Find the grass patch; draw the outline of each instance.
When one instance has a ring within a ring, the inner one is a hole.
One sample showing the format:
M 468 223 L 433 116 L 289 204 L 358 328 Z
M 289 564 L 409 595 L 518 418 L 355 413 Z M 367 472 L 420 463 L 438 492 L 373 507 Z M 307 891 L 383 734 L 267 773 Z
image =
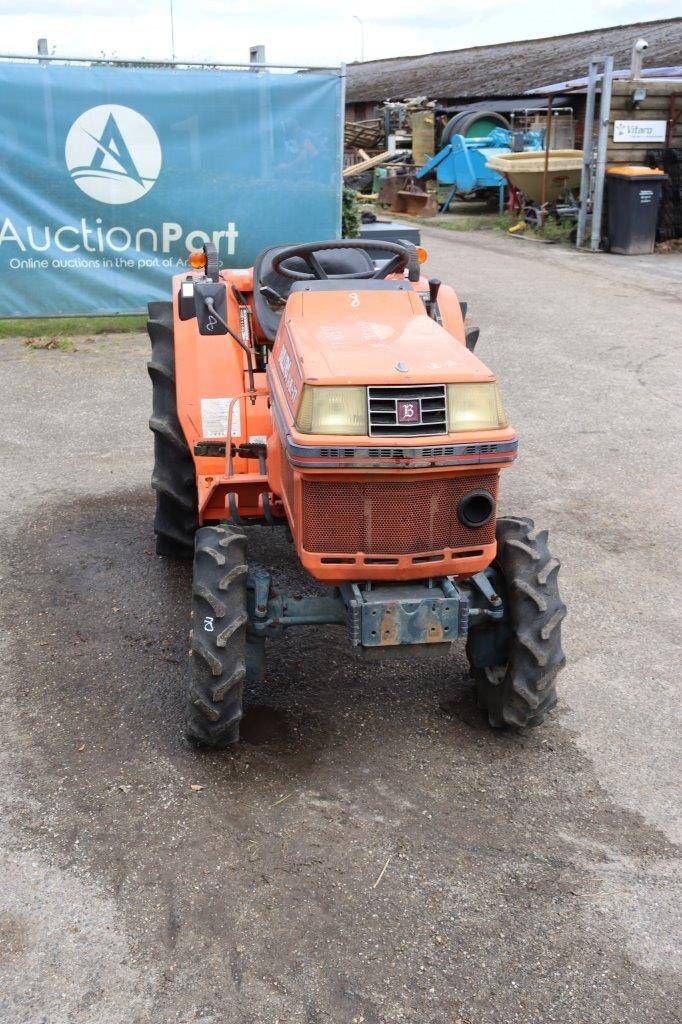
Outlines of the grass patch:
M 558 221 L 550 216 L 545 222 L 541 228 L 536 229 L 532 232 L 535 237 L 542 239 L 546 241 L 569 243 L 571 233 L 575 225 L 575 221 Z
M 32 350 L 57 350 L 67 352 L 71 352 L 75 350 L 75 345 L 72 339 L 65 337 L 60 337 L 38 338 L 32 337 L 25 339 L 24 343 L 26 347 Z
M 460 215 L 447 215 L 443 214 L 433 218 L 420 219 L 425 225 L 432 226 L 458 232 L 467 232 L 483 230 L 492 230 L 500 218 L 498 214 Z
M 505 210 L 502 214 L 496 213 L 491 213 L 472 216 L 454 216 L 432 219 L 427 223 L 453 231 L 479 231 L 483 230 L 506 231 L 516 222 L 517 217 Z
M 58 338 L 62 337 L 68 339 L 73 336 L 139 332 L 145 331 L 147 318 L 143 315 L 126 315 L 121 316 L 14 319 L 0 320 L 0 337 L 21 337 L 34 338 L 43 337 Z
M 529 227 L 518 215 L 514 215 L 507 226 L 507 231 L 511 230 L 513 234 L 548 243 L 559 243 L 568 245 L 573 243 L 572 235 L 575 229 L 575 222 L 571 220 L 558 221 L 555 217 L 549 217 L 541 227 Z
M 517 214 L 507 210 L 505 210 L 502 214 L 497 216 L 496 222 L 494 225 L 494 230 L 505 232 L 509 230 L 513 225 L 517 223 L 519 218 Z
M 435 227 L 454 232 L 496 231 L 506 231 L 515 221 L 514 216 L 506 212 L 501 215 L 497 213 L 486 213 L 467 215 L 457 213 L 453 214 L 440 214 L 434 217 L 427 218 L 419 217 L 408 217 L 402 214 L 396 216 L 410 221 L 414 221 L 427 227 Z

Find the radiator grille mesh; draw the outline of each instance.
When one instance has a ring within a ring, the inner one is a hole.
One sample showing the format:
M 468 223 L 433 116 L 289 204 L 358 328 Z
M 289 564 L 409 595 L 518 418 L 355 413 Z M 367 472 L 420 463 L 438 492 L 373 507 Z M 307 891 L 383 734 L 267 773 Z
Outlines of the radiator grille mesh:
M 316 553 L 363 553 L 381 555 L 401 555 L 440 551 L 446 548 L 467 548 L 492 543 L 495 536 L 495 517 L 481 528 L 473 529 L 462 526 L 457 517 L 457 506 L 463 495 L 473 490 L 486 489 L 496 501 L 499 474 L 493 473 L 443 478 L 410 478 L 369 481 L 303 481 L 303 549 Z

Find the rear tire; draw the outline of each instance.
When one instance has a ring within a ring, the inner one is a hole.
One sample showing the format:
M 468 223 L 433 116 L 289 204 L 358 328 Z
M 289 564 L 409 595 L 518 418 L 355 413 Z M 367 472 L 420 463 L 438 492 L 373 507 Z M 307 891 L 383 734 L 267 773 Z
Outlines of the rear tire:
M 498 550 L 494 566 L 498 573 L 505 606 L 505 618 L 499 622 L 471 628 L 467 644 L 467 651 L 481 706 L 487 711 L 490 724 L 497 728 L 508 726 L 522 727 L 540 725 L 556 702 L 556 676 L 565 663 L 561 642 L 561 624 L 567 610 L 560 598 L 557 579 L 560 564 L 547 547 L 547 531 L 537 530 L 530 518 L 498 518 L 497 527 Z
M 194 463 L 178 418 L 175 383 L 172 305 L 168 302 L 153 302 L 148 305 L 149 317 L 147 326 L 152 348 L 148 369 L 153 385 L 152 414 L 148 425 L 154 434 L 154 466 L 151 484 L 156 493 L 156 511 L 154 523 L 157 554 L 173 557 L 191 557 L 197 522 L 197 490 Z
M 191 611 L 191 623 L 188 689 L 187 736 L 194 744 L 216 748 L 226 747 L 238 741 L 246 670 L 247 600 L 246 580 L 247 568 L 245 535 L 237 530 L 220 526 L 206 526 L 196 532 Z
M 458 134 L 466 137 L 469 129 L 478 121 L 483 120 L 505 129 L 510 130 L 510 123 L 508 119 L 496 111 L 484 110 L 478 110 L 470 111 L 464 110 L 453 116 L 444 126 L 440 141 L 441 148 L 450 142 L 454 134 Z

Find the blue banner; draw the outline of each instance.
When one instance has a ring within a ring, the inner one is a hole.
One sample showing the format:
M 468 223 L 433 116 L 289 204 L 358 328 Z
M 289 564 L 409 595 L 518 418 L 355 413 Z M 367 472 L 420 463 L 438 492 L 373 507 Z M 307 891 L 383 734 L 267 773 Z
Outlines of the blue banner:
M 342 80 L 338 74 L 166 69 L 0 63 L 0 317 L 142 311 L 149 300 L 168 296 L 170 276 L 186 265 L 187 253 L 214 239 L 224 266 L 250 266 L 261 249 L 273 244 L 339 237 L 341 212 Z

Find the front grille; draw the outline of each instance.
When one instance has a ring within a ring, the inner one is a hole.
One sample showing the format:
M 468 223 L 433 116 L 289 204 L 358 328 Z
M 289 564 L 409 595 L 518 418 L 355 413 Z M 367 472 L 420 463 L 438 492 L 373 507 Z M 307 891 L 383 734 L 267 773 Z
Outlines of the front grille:
M 369 435 L 400 436 L 418 436 L 447 433 L 447 416 L 446 389 L 444 385 L 424 385 L 399 387 L 373 386 L 368 387 L 369 425 Z
M 292 515 L 295 514 L 295 503 L 294 472 L 289 460 L 284 456 L 281 460 L 281 475 L 284 494 L 287 500 Z
M 438 478 L 385 479 L 373 481 L 303 481 L 303 549 L 313 553 L 363 553 L 371 555 L 404 555 L 476 547 L 492 543 L 495 537 L 495 516 L 482 527 L 473 529 L 462 525 L 457 518 L 457 507 L 463 495 L 474 490 L 487 490 L 496 501 L 499 474 L 489 473 Z

